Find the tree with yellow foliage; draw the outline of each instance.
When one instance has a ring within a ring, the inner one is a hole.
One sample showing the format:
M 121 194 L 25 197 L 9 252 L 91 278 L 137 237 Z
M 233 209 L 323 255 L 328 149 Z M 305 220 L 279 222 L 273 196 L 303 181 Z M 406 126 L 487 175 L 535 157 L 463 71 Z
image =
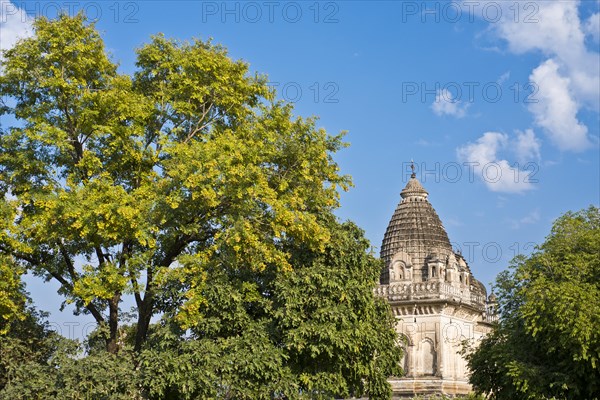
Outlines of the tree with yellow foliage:
M 60 284 L 59 293 L 80 312 L 93 315 L 105 337 L 105 361 L 120 364 L 132 336 L 132 356 L 137 366 L 127 369 L 143 376 L 129 376 L 122 386 L 124 399 L 137 387 L 150 398 L 252 398 L 303 397 L 370 394 L 374 399 L 390 396 L 386 376 L 399 373 L 394 320 L 386 304 L 372 295 L 381 266 L 367 251 L 368 244 L 359 228 L 338 223 L 331 212 L 338 206 L 338 191 L 351 185 L 348 177 L 339 174 L 332 155 L 343 146 L 341 135 L 331 136 L 315 126 L 315 120 L 294 117 L 291 105 L 276 101 L 265 76 L 250 74 L 248 64 L 230 59 L 224 47 L 199 40 L 181 42 L 158 35 L 138 50 L 135 74 L 122 74 L 107 54 L 98 31 L 81 16 L 61 16 L 55 20 L 37 19 L 34 36 L 24 39 L 2 55 L 0 80 L 1 114 L 12 116 L 17 123 L 0 133 L 0 187 L 3 197 L 0 255 L 18 267 Z M 64 377 L 72 369 L 41 366 L 39 382 L 61 381 L 53 395 L 67 397 L 84 390 L 87 374 Z M 134 299 L 137 318 L 132 327 L 124 326 L 120 305 L 127 295 Z M 14 381 L 10 395 L 25 387 L 48 390 L 49 384 L 31 385 Z M 118 386 L 119 376 L 104 373 L 101 381 Z M 94 393 L 114 392 L 97 383 Z M 68 365 L 95 361 L 87 358 L 70 360 Z M 173 377 L 159 368 L 171 364 Z M 150 325 L 161 314 L 160 325 Z M 51 396 L 43 391 L 31 396 Z

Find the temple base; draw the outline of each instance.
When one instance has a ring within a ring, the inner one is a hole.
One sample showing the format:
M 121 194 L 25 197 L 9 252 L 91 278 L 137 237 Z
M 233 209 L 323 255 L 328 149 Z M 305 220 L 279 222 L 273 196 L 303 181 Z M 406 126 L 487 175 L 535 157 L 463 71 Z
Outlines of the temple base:
M 393 390 L 393 399 L 411 399 L 418 395 L 426 398 L 430 395 L 445 395 L 449 397 L 466 395 L 472 392 L 472 387 L 467 381 L 443 379 L 438 377 L 431 376 L 427 377 L 408 378 L 392 379 L 389 380 Z

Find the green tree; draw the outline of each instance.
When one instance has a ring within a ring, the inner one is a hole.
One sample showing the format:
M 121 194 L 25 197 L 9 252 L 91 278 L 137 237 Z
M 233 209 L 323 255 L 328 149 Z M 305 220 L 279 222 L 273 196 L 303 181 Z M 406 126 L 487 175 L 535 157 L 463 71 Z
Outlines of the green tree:
M 329 223 L 332 236 L 323 252 L 297 248 L 291 257 L 292 269 L 283 273 L 249 273 L 224 263 L 215 282 L 202 288 L 208 301 L 199 320 L 186 331 L 177 323 L 173 313 L 167 313 L 158 324 L 151 325 L 149 338 L 139 353 L 134 353 L 129 326 L 120 327 L 121 350 L 113 355 L 99 345 L 107 327 L 101 327 L 88 338 L 86 353 L 75 343 L 47 330 L 39 317 L 30 320 L 36 328 L 34 335 L 28 335 L 32 328 L 9 331 L 21 337 L 40 337 L 33 346 L 25 340 L 0 339 L 2 358 L 0 365 L 0 399 L 177 399 L 219 398 L 224 399 L 326 399 L 368 396 L 374 399 L 390 398 L 391 390 L 386 378 L 391 375 L 400 376 L 400 347 L 396 346 L 395 321 L 386 302 L 371 295 L 381 269 L 381 263 L 367 252 L 369 244 L 361 230 L 351 223 L 337 224 L 332 219 Z M 173 289 L 176 304 L 182 292 Z
M 598 208 L 591 207 L 576 213 L 568 212 L 557 220 L 545 242 L 529 257 L 520 256 L 514 259 L 510 271 L 504 271 L 497 279 L 500 319 L 498 324 L 490 335 L 484 339 L 475 351 L 466 356 L 472 373 L 471 382 L 479 393 L 489 393 L 491 399 L 598 399 L 600 391 L 600 281 L 600 213 Z
M 88 341 L 86 354 L 75 342 L 57 341 L 49 357 L 14 364 L 11 382 L 0 394 L 6 398 L 151 398 L 162 399 L 225 398 L 326 398 L 367 394 L 373 398 L 389 398 L 390 389 L 386 376 L 399 374 L 400 351 L 389 306 L 372 294 L 382 266 L 367 252 L 368 242 L 354 224 L 339 224 L 331 212 L 338 206 L 338 190 L 349 187 L 349 178 L 340 175 L 332 155 L 344 145 L 341 136 L 331 136 L 315 126 L 315 120 L 293 117 L 291 105 L 276 102 L 264 76 L 250 76 L 247 64 L 229 58 L 224 48 L 204 41 L 180 42 L 157 36 L 137 51 L 137 71 L 131 76 L 118 73 L 117 65 L 108 57 L 98 31 L 81 16 L 35 21 L 35 34 L 4 53 L 0 66 L 1 111 L 18 121 L 0 134 L 0 187 L 3 197 L 0 255 L 11 262 L 9 271 L 25 270 L 60 283 L 59 293 L 80 312 L 93 315 L 99 330 Z M 134 297 L 137 320 L 130 327 L 120 307 L 125 296 Z M 160 324 L 150 323 L 160 313 Z
M 23 284 L 21 280 L 22 269 L 12 257 L 0 253 L 0 336 L 6 334 L 13 323 L 26 317 L 25 308 L 26 298 L 23 291 Z
M 279 273 L 266 269 L 259 273 L 251 273 L 232 264 L 222 264 L 210 274 L 214 279 L 211 285 L 205 286 L 203 296 L 208 301 L 201 318 L 190 329 L 191 337 L 187 337 L 179 326 L 166 323 L 155 330 L 145 351 L 141 354 L 145 386 L 155 399 L 232 398 L 240 399 L 301 398 L 344 398 L 368 394 L 373 399 L 388 399 L 392 392 L 386 378 L 403 373 L 400 368 L 401 349 L 396 344 L 395 321 L 386 302 L 372 295 L 381 270 L 381 263 L 367 252 L 369 245 L 362 231 L 351 223 L 340 224 L 330 221 L 332 236 L 323 253 L 299 247 L 292 251 L 291 270 Z
M 136 369 L 131 349 L 123 349 L 117 354 L 108 353 L 104 348 L 100 351 L 88 351 L 86 355 L 78 342 L 67 339 L 51 331 L 46 331 L 42 341 L 38 341 L 37 346 L 29 346 L 25 340 L 9 337 L 0 338 L 0 352 L 2 357 L 0 365 L 0 400 L 54 399 L 91 400 L 133 400 L 145 398 L 138 377 L 139 373 Z
M 343 145 L 339 136 L 331 137 L 311 119 L 294 118 L 289 105 L 272 102 L 273 95 L 264 76 L 249 76 L 247 63 L 231 60 L 223 48 L 205 41 L 179 42 L 158 36 L 138 50 L 137 71 L 133 76 L 121 75 L 106 53 L 99 32 L 81 16 L 35 20 L 35 36 L 19 41 L 14 48 L 5 51 L 0 79 L 0 94 L 5 101 L 0 112 L 13 116 L 19 123 L 0 135 L 0 190 L 4 198 L 3 219 L 9 222 L 0 236 L 0 254 L 17 260 L 21 266 L 45 278 L 57 280 L 65 300 L 109 327 L 107 350 L 116 353 L 119 324 L 119 304 L 128 293 L 135 298 L 138 315 L 135 346 L 138 351 L 146 338 L 151 318 L 157 313 L 156 297 L 166 283 L 176 280 L 189 282 L 178 316 L 182 324 L 193 322 L 206 300 L 201 295 L 210 264 L 226 256 L 235 258 L 239 268 L 260 272 L 269 264 L 282 271 L 290 268 L 289 254 L 282 246 L 283 239 L 298 240 L 311 248 L 322 249 L 330 234 L 317 218 L 338 205 L 338 188 L 349 185 L 330 156 Z
M 19 307 L 19 317 L 7 320 L 0 320 L 0 327 L 5 333 L 0 336 L 0 399 L 14 400 L 38 398 L 54 398 L 57 391 L 61 384 L 56 380 L 58 376 L 57 372 L 61 371 L 62 375 L 70 374 L 73 368 L 68 368 L 82 355 L 78 351 L 79 347 L 76 342 L 65 338 L 51 330 L 47 320 L 48 314 L 37 310 L 30 300 L 29 295 L 20 288 L 20 296 L 25 300 Z M 67 395 L 60 398 L 79 398 L 72 395 Z M 72 381 L 78 382 L 74 375 Z

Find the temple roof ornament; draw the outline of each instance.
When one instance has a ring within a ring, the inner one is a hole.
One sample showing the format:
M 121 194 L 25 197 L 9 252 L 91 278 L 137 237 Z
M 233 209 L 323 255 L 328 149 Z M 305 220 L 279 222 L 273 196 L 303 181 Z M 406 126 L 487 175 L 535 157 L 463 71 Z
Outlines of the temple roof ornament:
M 404 198 L 415 196 L 427 197 L 428 193 L 423 187 L 419 181 L 413 176 L 414 172 L 411 178 L 405 187 L 401 192 L 401 197 Z

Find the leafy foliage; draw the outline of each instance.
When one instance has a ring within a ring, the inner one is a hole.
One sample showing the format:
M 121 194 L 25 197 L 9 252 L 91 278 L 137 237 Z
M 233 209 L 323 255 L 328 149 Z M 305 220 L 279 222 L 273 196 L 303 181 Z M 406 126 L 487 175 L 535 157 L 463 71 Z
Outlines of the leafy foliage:
M 6 360 L 7 380 L 0 393 L 0 399 L 21 400 L 36 398 L 45 399 L 75 399 L 79 400 L 96 399 L 127 400 L 144 398 L 138 385 L 137 372 L 133 363 L 130 352 L 124 351 L 114 355 L 103 350 L 83 356 L 80 346 L 75 342 L 54 334 L 50 334 L 45 345 L 51 347 L 52 351 L 49 357 L 40 360 L 38 353 L 25 348 L 18 340 L 3 340 L 2 346 Z
M 23 290 L 21 279 L 21 269 L 18 265 L 11 257 L 0 254 L 0 336 L 6 334 L 15 320 L 21 320 L 25 318 L 24 307 L 26 300 Z
M 386 378 L 390 375 L 400 375 L 400 347 L 396 346 L 395 321 L 387 304 L 371 294 L 379 274 L 380 262 L 366 252 L 368 243 L 355 225 L 347 223 L 332 227 L 332 238 L 324 252 L 298 252 L 292 259 L 295 268 L 282 274 L 239 274 L 239 270 L 223 267 L 224 272 L 218 281 L 204 289 L 208 302 L 203 311 L 204 318 L 186 332 L 169 314 L 151 328 L 149 339 L 139 353 L 134 351 L 128 326 L 120 330 L 121 349 L 115 356 L 98 345 L 98 340 L 109 333 L 99 329 L 88 339 L 86 355 L 77 344 L 49 332 L 43 345 L 25 349 L 21 341 L 4 341 L 2 346 L 7 362 L 7 381 L 0 393 L 0 399 L 48 398 L 99 399 L 196 399 L 200 398 L 239 399 L 327 399 L 367 395 L 375 400 L 389 398 L 391 391 Z M 48 348 L 44 356 L 35 356 L 35 350 Z
M 380 263 L 371 256 L 366 254 L 369 244 L 364 238 L 363 232 L 350 222 L 334 231 L 332 241 L 324 255 L 317 255 L 312 259 L 305 261 L 307 251 L 297 254 L 298 262 L 293 270 L 279 276 L 274 285 L 274 315 L 281 330 L 282 343 L 287 352 L 292 370 L 299 375 L 308 391 L 332 391 L 339 397 L 358 396 L 366 392 L 373 398 L 387 398 L 391 393 L 386 381 L 388 376 L 402 373 L 399 368 L 400 352 L 396 345 L 397 337 L 394 330 L 395 321 L 383 299 L 374 299 L 372 293 L 373 283 L 378 281 L 381 268 Z
M 529 258 L 519 257 L 513 260 L 512 271 L 506 271 L 500 274 L 497 281 L 501 319 L 493 333 L 484 339 L 479 348 L 468 356 L 469 364 L 472 371 L 471 382 L 480 393 L 489 393 L 492 399 L 597 399 L 600 392 L 600 333 L 598 329 L 600 321 L 600 213 L 596 206 L 576 213 L 568 212 L 557 220 L 545 242 Z
M 369 253 L 364 233 L 351 223 L 339 224 L 331 212 L 338 206 L 338 190 L 350 186 L 350 178 L 340 175 L 332 155 L 343 146 L 342 136 L 331 136 L 316 127 L 316 119 L 294 118 L 292 106 L 276 101 L 265 76 L 250 75 L 247 63 L 231 60 L 223 47 L 204 41 L 181 42 L 158 35 L 137 51 L 137 70 L 132 76 L 121 74 L 106 53 L 101 36 L 83 16 L 61 16 L 55 20 L 36 19 L 34 36 L 20 41 L 0 58 L 0 114 L 13 116 L 17 123 L 0 134 L 0 191 L 2 198 L 0 237 L 0 273 L 8 278 L 0 285 L 2 319 L 19 320 L 19 276 L 24 270 L 60 284 L 59 293 L 81 313 L 91 313 L 99 327 L 85 347 L 47 332 L 36 346 L 26 346 L 21 338 L 7 337 L 2 348 L 8 358 L 0 398 L 149 399 L 240 398 L 327 398 L 368 394 L 371 398 L 390 398 L 390 388 L 385 377 L 399 374 L 400 351 L 389 306 L 372 295 L 381 267 Z M 126 326 L 121 304 L 125 296 L 134 297 L 137 322 Z M 160 314 L 161 323 L 150 322 Z
M 2 107 L 2 113 L 12 115 L 21 122 L 0 136 L 0 183 L 7 223 L 0 238 L 0 253 L 17 260 L 22 267 L 61 284 L 60 292 L 82 312 L 91 313 L 99 324 L 107 324 L 111 332 L 106 346 L 115 353 L 119 319 L 119 305 L 124 295 L 134 294 L 139 315 L 136 350 L 144 343 L 152 315 L 157 312 L 155 298 L 165 283 L 175 280 L 190 282 L 178 316 L 182 324 L 191 324 L 205 300 L 200 296 L 212 260 L 234 258 L 240 268 L 258 271 L 273 263 L 281 270 L 290 269 L 289 255 L 280 245 L 283 239 L 292 239 L 322 250 L 330 235 L 316 217 L 331 210 L 338 205 L 337 189 L 349 185 L 348 178 L 339 175 L 330 155 L 342 146 L 341 139 L 316 128 L 314 119 L 294 118 L 289 105 L 274 103 L 264 76 L 248 76 L 248 64 L 230 59 L 223 48 L 198 40 L 185 44 L 159 36 L 138 50 L 137 72 L 132 77 L 117 73 L 117 66 L 108 58 L 98 32 L 80 16 L 35 21 L 35 35 L 5 52 L 0 81 L 0 94 L 11 101 Z
M 30 302 L 25 292 L 20 293 L 27 301 L 20 310 L 18 318 L 0 321 L 0 327 L 4 333 L 0 338 L 0 391 L 13 380 L 17 370 L 26 365 L 44 363 L 49 359 L 56 348 L 55 335 L 49 329 L 48 325 L 45 321 L 46 314 L 38 311 Z
M 333 398 L 368 395 L 372 398 L 389 398 L 391 392 L 386 377 L 399 373 L 400 349 L 396 344 L 395 322 L 387 304 L 371 294 L 381 270 L 380 262 L 366 252 L 368 245 L 361 230 L 351 223 L 340 225 L 330 221 L 332 237 L 324 252 L 299 251 L 290 259 L 294 269 L 280 273 L 266 269 L 259 273 L 249 273 L 229 265 L 221 264 L 220 273 L 210 271 L 217 280 L 204 288 L 207 303 L 204 307 L 203 318 L 191 327 L 191 338 L 185 340 L 183 332 L 172 326 L 165 326 L 158 330 L 141 358 L 146 372 L 145 383 L 156 398 L 237 398 L 241 399 L 276 398 Z

